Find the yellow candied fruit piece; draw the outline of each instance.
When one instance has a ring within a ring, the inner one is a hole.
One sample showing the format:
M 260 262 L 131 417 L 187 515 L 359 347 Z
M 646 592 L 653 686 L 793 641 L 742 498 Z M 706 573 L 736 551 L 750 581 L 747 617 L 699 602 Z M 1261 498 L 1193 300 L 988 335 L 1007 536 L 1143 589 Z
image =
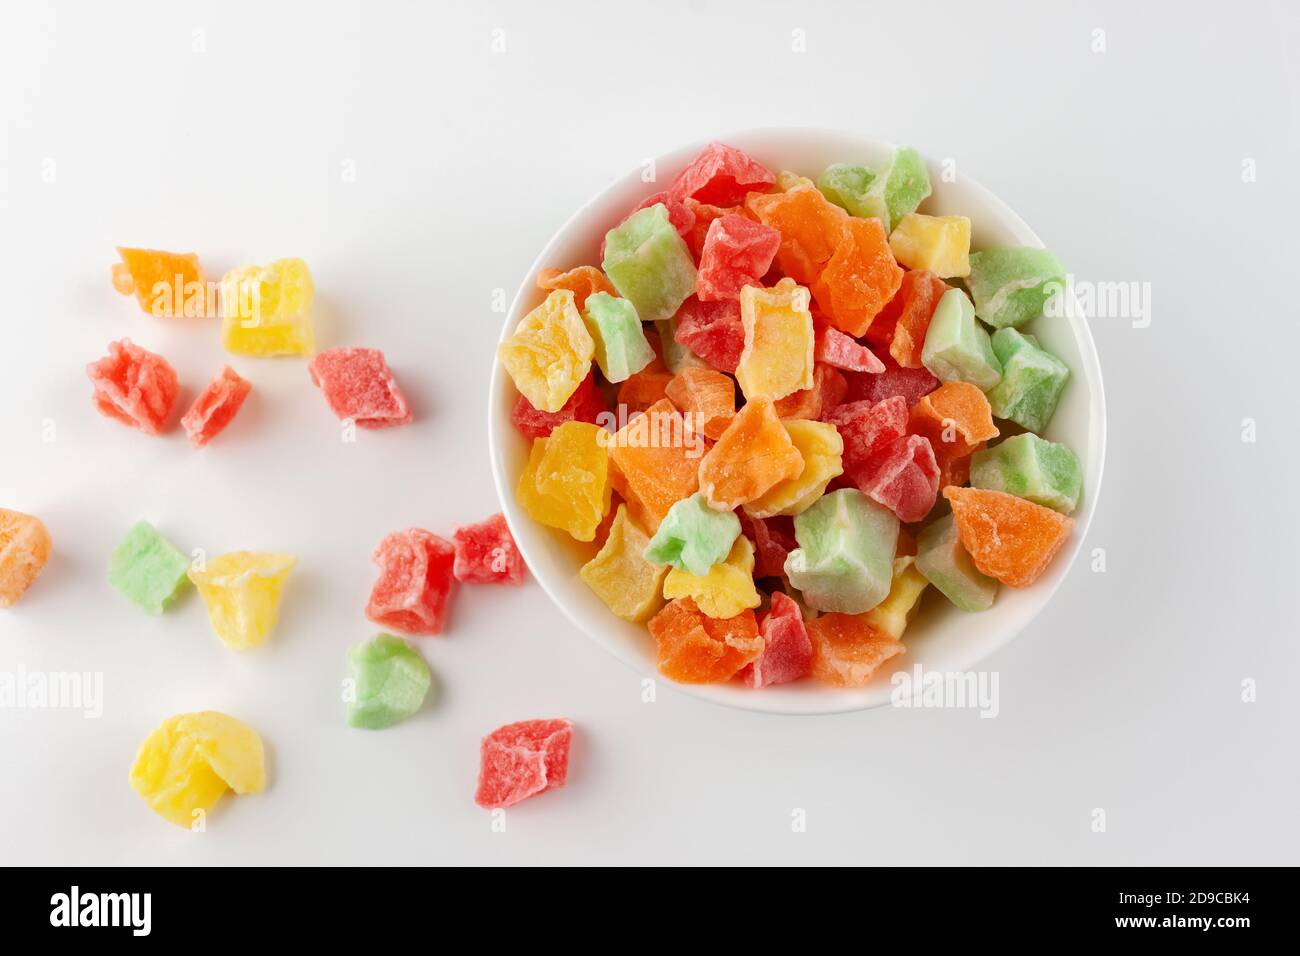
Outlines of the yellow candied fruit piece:
M 518 390 L 537 409 L 547 412 L 558 412 L 589 373 L 595 352 L 595 344 L 575 304 L 573 291 L 560 289 L 550 293 L 543 302 L 520 321 L 513 334 L 498 346 L 499 358 Z
M 910 617 L 919 604 L 919 600 L 929 582 L 916 568 L 912 555 L 894 558 L 890 591 L 884 601 L 866 613 L 867 623 L 897 639 L 901 639 Z
M 564 423 L 553 430 L 549 437 L 535 439 L 529 457 L 516 489 L 517 498 L 529 516 L 543 525 L 565 531 L 579 541 L 592 542 L 596 531 L 611 506 L 612 488 L 609 479 L 606 432 L 597 425 L 577 421 Z
M 230 353 L 261 357 L 284 355 L 312 355 L 314 351 L 314 333 L 310 315 L 314 288 L 308 265 L 300 258 L 288 258 L 275 261 L 266 266 L 250 265 L 234 269 L 223 277 L 221 284 L 222 306 L 222 344 Z
M 802 419 L 786 419 L 781 422 L 804 461 L 803 471 L 796 477 L 779 482 L 759 498 L 744 505 L 744 510 L 753 517 L 764 518 L 780 515 L 797 515 L 812 505 L 824 492 L 830 481 L 842 473 L 843 440 L 834 424 Z
M 158 250 L 118 247 L 117 251 L 122 261 L 112 266 L 113 287 L 124 296 L 134 294 L 142 310 L 157 317 L 207 316 L 205 277 L 195 253 L 174 253 Z
M 761 601 L 753 580 L 754 555 L 753 546 L 745 536 L 741 535 L 735 541 L 725 561 L 715 565 L 702 577 L 677 568 L 672 568 L 664 579 L 663 594 L 666 599 L 689 597 L 693 599 L 701 612 L 712 618 L 732 618 L 748 608 L 758 607 Z
M 141 745 L 129 774 L 130 785 L 154 811 L 176 825 L 191 828 L 201 821 L 229 788 L 242 795 L 260 792 L 265 787 L 265 761 L 263 745 L 257 733 L 236 719 L 214 711 L 177 715 L 163 722 Z
M 814 181 L 806 177 L 787 170 L 782 170 L 777 175 L 775 183 L 779 192 L 790 192 L 797 189 L 816 188 Z
M 266 640 L 278 620 L 279 605 L 288 573 L 296 563 L 296 558 L 287 554 L 247 552 L 231 552 L 211 560 L 204 567 L 192 566 L 187 573 L 205 603 L 214 632 L 231 649 L 246 649 L 260 645 Z
M 580 577 L 616 616 L 632 622 L 644 622 L 657 613 L 663 604 L 661 589 L 669 566 L 656 564 L 645 559 L 643 554 L 651 539 L 630 517 L 625 505 L 620 503 L 603 547 L 580 571 Z
M 895 259 L 908 269 L 929 270 L 943 279 L 970 276 L 969 258 L 971 235 L 971 222 L 964 216 L 934 216 L 912 213 L 901 218 L 890 237 L 889 243 Z
M 810 292 L 787 276 L 770 289 L 753 286 L 745 286 L 740 294 L 741 315 L 744 331 L 744 346 L 736 371 L 736 378 L 747 400 L 764 399 L 775 401 L 794 392 L 812 388 L 814 383 L 814 328 L 810 310 Z

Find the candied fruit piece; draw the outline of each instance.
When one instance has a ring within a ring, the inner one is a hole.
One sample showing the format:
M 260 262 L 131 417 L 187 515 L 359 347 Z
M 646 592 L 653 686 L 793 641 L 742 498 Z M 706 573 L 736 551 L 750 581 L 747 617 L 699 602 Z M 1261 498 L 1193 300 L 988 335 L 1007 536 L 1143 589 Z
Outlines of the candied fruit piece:
M 948 487 L 943 494 L 949 499 L 961 542 L 980 571 L 1012 587 L 1028 587 L 1044 572 L 1073 529 L 1073 519 L 1045 507 L 1007 493 L 983 489 Z
M 518 390 L 535 408 L 552 413 L 560 410 L 590 372 L 596 347 L 574 302 L 574 294 L 565 288 L 550 293 L 542 303 L 521 319 L 513 334 L 498 346 L 499 358 Z
M 798 547 L 786 559 L 785 570 L 791 584 L 800 590 L 807 605 L 821 611 L 838 611 L 855 614 L 867 611 L 879 604 L 888 594 L 899 529 L 898 517 L 855 489 L 841 489 L 825 495 L 793 520 Z
M 17 602 L 36 579 L 47 562 L 51 549 L 51 539 L 42 521 L 37 517 L 12 510 L 0 508 L 0 608 L 9 608 Z
M 938 217 L 911 213 L 903 216 L 895 226 L 889 240 L 891 249 L 898 262 L 909 269 L 927 269 L 942 279 L 962 277 L 970 274 L 969 252 L 971 233 L 971 221 L 965 216 L 944 216 Z
M 178 397 L 179 385 L 175 371 L 163 357 L 142 348 L 125 338 L 108 344 L 109 355 L 87 366 L 86 370 L 94 389 L 93 397 L 97 409 L 104 415 L 150 434 L 158 434 L 163 431 Z
M 498 513 L 481 522 L 458 527 L 453 532 L 454 552 L 453 575 L 457 581 L 473 583 L 502 583 L 517 584 L 524 580 L 526 566 L 502 514 Z
M 380 634 L 351 648 L 348 657 L 354 696 L 347 705 L 347 721 L 351 727 L 363 729 L 382 729 L 393 725 L 415 714 L 421 708 L 432 684 L 431 672 L 420 654 L 404 639 L 388 634 Z
M 729 510 L 760 497 L 779 482 L 798 477 L 804 466 L 803 460 L 770 401 L 754 400 L 747 403 L 700 462 L 698 471 L 699 485 L 711 506 Z
M 690 598 L 702 613 L 711 618 L 724 619 L 731 618 L 745 610 L 757 607 L 762 602 L 753 581 L 754 554 L 753 547 L 747 538 L 738 535 L 724 561 L 714 564 L 704 573 L 698 575 L 675 567 L 670 569 L 664 581 L 663 590 L 665 599 Z
M 330 408 L 341 421 L 353 421 L 357 426 L 372 429 L 398 426 L 410 423 L 414 417 L 380 349 L 342 347 L 318 353 L 308 366 L 312 382 L 320 388 Z
M 110 585 L 135 605 L 150 613 L 159 614 L 175 600 L 186 583 L 189 558 L 167 540 L 148 522 L 140 521 L 132 526 L 110 556 L 108 578 Z
M 692 367 L 683 369 L 666 385 L 665 394 L 682 413 L 684 421 L 691 430 L 716 441 L 735 416 L 735 384 L 732 378 L 716 370 Z
M 786 419 L 781 422 L 805 465 L 797 477 L 779 482 L 758 498 L 744 504 L 744 510 L 754 517 L 763 518 L 779 515 L 797 515 L 813 504 L 823 493 L 831 481 L 843 472 L 842 461 L 843 441 L 834 425 L 818 421 L 794 419 Z
M 310 317 L 314 286 L 307 264 L 299 257 L 275 260 L 267 266 L 249 265 L 228 272 L 221 280 L 222 310 L 222 343 L 228 352 L 250 356 L 311 355 L 314 351 L 314 332 Z
M 287 554 L 248 552 L 224 553 L 203 565 L 191 564 L 187 573 L 205 603 L 212 628 L 225 645 L 233 649 L 247 649 L 263 643 L 277 623 L 280 601 L 288 574 L 296 562 L 296 558 Z
M 537 274 L 536 283 L 539 288 L 548 292 L 564 289 L 573 293 L 575 308 L 581 313 L 584 309 L 587 298 L 593 293 L 602 292 L 611 295 L 616 295 L 614 287 L 600 270 L 590 265 L 582 265 L 566 271 L 552 268 L 542 270 Z
M 544 719 L 523 721 L 503 726 L 482 739 L 480 753 L 480 770 L 475 800 L 479 806 L 489 809 L 505 808 L 548 790 L 563 787 L 567 780 L 569 758 L 574 726 L 568 719 Z
M 580 569 L 580 577 L 616 616 L 632 622 L 643 622 L 658 612 L 663 603 L 662 582 L 668 570 L 667 565 L 656 564 L 646 559 L 645 553 L 651 539 L 632 519 L 625 504 L 620 504 L 599 552 Z
M 775 401 L 795 392 L 813 387 L 815 337 L 808 290 L 786 277 L 770 289 L 747 285 L 740 293 L 741 316 L 744 333 L 744 348 L 736 369 L 736 378 L 747 400 L 765 399 Z
M 444 539 L 423 529 L 411 528 L 386 535 L 372 553 L 372 560 L 380 569 L 365 610 L 366 616 L 373 622 L 408 633 L 432 635 L 443 633 L 454 583 L 455 547 Z
M 527 513 L 540 524 L 566 531 L 578 541 L 592 541 L 598 527 L 612 504 L 607 446 L 608 434 L 597 425 L 579 422 L 567 422 L 557 427 L 548 438 L 535 440 L 526 466 L 517 484 L 517 497 Z
M 230 424 L 242 406 L 252 389 L 251 384 L 228 366 L 223 367 L 200 394 L 182 418 L 181 423 L 192 445 L 196 448 L 203 447 Z
M 642 321 L 655 322 L 673 317 L 687 297 L 694 292 L 696 277 L 694 262 L 684 240 L 670 222 L 668 208 L 660 203 L 640 210 L 606 234 L 602 267 L 620 295 L 630 300 Z
M 728 214 L 715 219 L 710 225 L 700 258 L 697 277 L 696 294 L 702 302 L 738 298 L 746 285 L 759 285 L 762 278 L 769 270 L 781 241 L 781 235 L 776 230 L 740 215 Z
M 650 533 L 655 532 L 673 504 L 698 490 L 704 439 L 686 427 L 682 417 L 666 398 L 652 405 L 644 414 L 633 419 L 608 440 L 611 482 L 614 488 L 627 503 L 631 516 Z
M 730 206 L 742 202 L 750 191 L 764 191 L 774 185 L 776 177 L 772 172 L 740 150 L 718 142 L 712 142 L 705 147 L 675 179 L 668 190 L 668 195 L 679 200 L 693 199 L 700 203 L 718 206 Z
M 801 679 L 811 672 L 812 647 L 800 608 L 792 598 L 780 592 L 771 595 L 771 608 L 759 618 L 759 631 L 765 645 L 758 658 L 741 672 L 741 679 L 754 689 Z
M 835 612 L 820 615 L 806 622 L 806 629 L 812 645 L 811 671 L 814 677 L 830 685 L 845 687 L 861 687 L 866 685 L 886 662 L 907 650 L 902 642 L 870 623 L 866 614 L 850 614 Z
M 206 279 L 195 253 L 175 253 L 148 249 L 116 247 L 121 262 L 112 266 L 113 287 L 123 295 L 134 294 L 142 310 L 157 317 L 202 317 L 208 315 Z
M 518 395 L 511 417 L 512 423 L 526 438 L 531 439 L 548 437 L 555 427 L 568 421 L 599 423 L 601 414 L 608 414 L 610 410 L 604 398 L 595 387 L 594 376 L 589 373 L 561 408 L 555 412 L 545 412 L 535 407 L 522 395 Z
M 889 248 L 885 231 L 878 220 L 848 218 L 842 237 L 824 268 L 811 284 L 812 294 L 833 325 L 850 336 L 861 337 L 899 290 L 904 272 L 896 263 Z
M 814 282 L 822 273 L 844 238 L 849 218 L 842 209 L 832 204 L 816 189 L 810 187 L 769 194 L 751 193 L 745 199 L 745 208 L 757 221 L 778 231 L 783 239 L 777 253 L 777 264 L 783 274 L 804 285 Z
M 658 669 L 665 676 L 680 683 L 708 683 L 728 681 L 761 654 L 764 645 L 752 610 L 745 610 L 730 618 L 715 618 L 705 615 L 690 598 L 680 598 L 669 603 L 650 620 L 649 628 L 657 643 Z
M 697 493 L 674 504 L 647 545 L 644 555 L 648 561 L 686 571 L 697 576 L 705 576 L 713 566 L 726 560 L 740 534 L 740 521 L 733 512 L 716 510 L 709 507 L 702 494 Z

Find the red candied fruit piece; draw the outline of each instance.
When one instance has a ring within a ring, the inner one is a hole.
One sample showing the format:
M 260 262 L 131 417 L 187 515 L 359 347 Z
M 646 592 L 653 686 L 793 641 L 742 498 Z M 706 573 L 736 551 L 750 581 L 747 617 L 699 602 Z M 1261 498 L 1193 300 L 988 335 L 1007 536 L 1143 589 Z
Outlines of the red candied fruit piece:
M 454 582 L 455 547 L 443 538 L 421 529 L 412 528 L 390 534 L 381 541 L 371 558 L 380 567 L 380 575 L 373 588 L 366 609 L 366 616 L 376 623 L 409 633 L 431 635 L 443 632 Z
M 525 574 L 525 564 L 502 514 L 499 513 L 481 522 L 456 528 L 453 533 L 454 551 L 453 575 L 457 581 L 472 583 L 505 583 L 516 584 L 523 581 Z
M 503 726 L 482 739 L 480 751 L 480 770 L 475 800 L 479 806 L 489 809 L 506 808 L 537 794 L 564 786 L 567 780 L 568 764 L 572 740 L 573 724 L 565 718 L 523 721 Z
M 850 336 L 830 325 L 819 325 L 816 332 L 815 359 L 842 370 L 874 374 L 886 370 L 882 361 L 868 348 Z
M 758 285 L 771 266 L 781 241 L 781 234 L 776 230 L 740 215 L 728 214 L 715 219 L 709 226 L 699 263 L 696 290 L 697 297 L 704 302 L 739 298 L 741 289 L 748 285 Z
M 776 516 L 764 519 L 752 517 L 743 511 L 738 512 L 742 532 L 754 546 L 755 555 L 754 578 L 779 577 L 784 574 L 784 564 L 789 552 L 797 547 L 792 518 L 784 516 Z
M 601 393 L 595 388 L 594 375 L 590 373 L 580 384 L 561 409 L 556 412 L 546 412 L 536 408 L 522 395 L 518 396 L 511 415 L 513 425 L 528 439 L 548 437 L 555 428 L 569 420 L 596 424 L 599 414 L 610 411 Z
M 898 358 L 900 351 L 908 361 L 901 362 L 905 367 L 916 368 L 921 366 L 920 353 L 928 326 L 940 298 L 950 287 L 929 270 L 912 270 L 904 273 L 899 289 L 866 330 L 865 337 L 870 344 L 891 352 Z M 893 343 L 897 337 L 899 343 L 896 349 Z
M 680 201 L 688 197 L 709 205 L 730 206 L 741 203 L 749 191 L 765 192 L 777 182 L 774 173 L 754 160 L 742 151 L 718 142 L 712 142 L 705 147 L 677 177 L 668 190 L 668 195 Z
M 837 427 L 844 444 L 842 458 L 845 475 L 855 482 L 874 473 L 875 467 L 891 446 L 907 432 L 908 412 L 906 401 L 896 396 L 877 403 L 862 401 L 846 403 L 832 409 L 824 419 Z
M 734 374 L 744 347 L 744 332 L 738 300 L 732 299 L 715 302 L 703 302 L 691 295 L 681 306 L 676 316 L 677 326 L 675 333 L 676 341 L 719 370 Z
M 699 202 L 687 196 L 682 202 L 694 216 L 694 222 L 689 233 L 684 236 L 693 258 L 698 262 L 701 256 L 709 228 L 713 221 L 725 215 L 743 213 L 743 207 L 738 205 L 722 207 Z
M 373 429 L 398 426 L 410 423 L 414 419 L 411 410 L 380 350 L 367 348 L 341 347 L 319 353 L 308 366 L 313 383 L 320 387 L 331 409 L 340 420 L 351 420 L 361 427 Z
M 128 338 L 108 343 L 109 355 L 87 366 L 86 371 L 93 385 L 93 397 L 97 410 L 106 416 L 150 434 L 161 433 L 178 397 L 179 385 L 175 371 L 163 357 L 137 346 Z
M 251 391 L 252 385 L 228 366 L 224 366 L 205 388 L 182 418 L 181 423 L 195 449 L 203 447 L 214 437 L 226 428 L 235 416 Z
M 860 490 L 869 497 L 893 511 L 905 523 L 920 522 L 933 508 L 938 495 L 940 471 L 930 442 L 922 436 L 910 435 L 895 439 L 883 454 L 876 455 L 868 467 L 855 473 L 853 477 Z
M 776 591 L 771 597 L 771 608 L 759 620 L 759 631 L 764 640 L 764 649 L 755 661 L 741 672 L 740 679 L 755 689 L 800 679 L 811 673 L 812 645 L 798 604 L 786 594 Z
M 860 373 L 845 373 L 848 380 L 847 401 L 864 401 L 878 402 L 893 396 L 902 396 L 909 408 L 940 385 L 939 380 L 925 368 L 903 368 L 888 354 L 875 353 L 885 366 L 885 371 L 876 374 Z

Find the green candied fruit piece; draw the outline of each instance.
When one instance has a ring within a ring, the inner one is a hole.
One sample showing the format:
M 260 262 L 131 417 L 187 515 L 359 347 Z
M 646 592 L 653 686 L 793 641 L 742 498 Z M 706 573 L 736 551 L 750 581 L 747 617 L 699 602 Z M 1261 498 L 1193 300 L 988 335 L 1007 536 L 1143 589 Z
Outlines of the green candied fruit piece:
M 800 546 L 789 553 L 784 567 L 791 584 L 802 592 L 804 603 L 817 610 L 854 614 L 868 611 L 880 604 L 889 593 L 900 522 L 894 513 L 873 501 L 857 489 L 842 489 L 825 495 L 794 519 L 796 541 Z
M 846 210 L 852 215 L 864 218 L 871 218 L 879 215 L 879 204 L 865 201 L 869 188 L 877 175 L 867 165 L 843 163 L 829 165 L 816 180 L 816 186 L 828 201 Z
M 734 512 L 717 510 L 709 507 L 703 493 L 698 493 L 677 502 L 672 506 L 644 551 L 643 557 L 653 564 L 669 565 L 697 576 L 704 576 L 715 565 L 725 560 L 741 530 L 740 522 Z
M 998 384 L 1002 376 L 1001 365 L 995 353 L 988 332 L 976 321 L 973 305 L 961 289 L 951 289 L 940 298 L 931 319 L 922 348 L 922 365 L 943 382 L 961 381 L 973 384 L 986 392 Z
M 675 374 L 685 367 L 694 367 L 713 368 L 706 361 L 698 356 L 687 347 L 676 340 L 676 332 L 678 325 L 678 319 L 674 317 L 666 320 L 661 320 L 654 323 L 655 329 L 660 338 L 663 360 L 669 371 Z
M 976 316 L 994 328 L 1017 327 L 1041 315 L 1048 299 L 1065 285 L 1065 268 L 1050 250 L 1027 247 L 974 251 L 970 256 L 970 273 L 965 282 L 974 301 Z
M 963 611 L 974 612 L 985 610 L 993 604 L 998 587 L 998 580 L 985 575 L 976 568 L 960 539 L 953 516 L 950 512 L 927 526 L 918 537 L 915 568 L 956 606 Z
M 903 216 L 916 211 L 922 201 L 931 195 L 932 190 L 925 163 L 918 151 L 910 147 L 905 147 L 896 151 L 888 168 L 877 175 L 859 201 L 863 218 L 879 218 L 888 234 Z
M 1035 338 L 1009 327 L 1000 329 L 992 336 L 993 350 L 1003 368 L 1002 381 L 986 393 L 995 417 L 1016 422 L 1032 432 L 1041 432 L 1051 420 L 1070 373 L 1068 366 L 1058 358 L 1040 347 Z
M 638 211 L 607 233 L 602 268 L 620 294 L 631 302 L 642 321 L 655 322 L 673 317 L 683 302 L 693 293 L 696 281 L 696 269 L 687 245 L 670 222 L 666 205 L 659 203 Z
M 972 487 L 1005 492 L 1068 515 L 1075 510 L 1082 490 L 1082 470 L 1077 456 L 1067 445 L 1045 440 L 1030 432 L 1005 439 L 996 446 L 976 452 L 971 459 L 970 482 Z
M 582 317 L 595 345 L 594 357 L 604 377 L 611 383 L 621 382 L 642 369 L 654 359 L 655 354 L 645 335 L 643 327 L 634 306 L 629 300 L 612 296 L 604 292 L 597 292 L 587 296 Z
M 150 613 L 159 614 L 174 601 L 187 582 L 188 557 L 159 534 L 153 526 L 145 521 L 138 521 L 110 555 L 108 577 L 109 583 L 135 605 Z
M 363 729 L 380 729 L 388 727 L 414 714 L 420 709 L 432 683 L 431 673 L 426 663 L 407 641 L 389 634 L 381 634 L 350 649 L 348 659 L 355 686 L 355 699 L 348 704 L 347 719 L 350 726 Z

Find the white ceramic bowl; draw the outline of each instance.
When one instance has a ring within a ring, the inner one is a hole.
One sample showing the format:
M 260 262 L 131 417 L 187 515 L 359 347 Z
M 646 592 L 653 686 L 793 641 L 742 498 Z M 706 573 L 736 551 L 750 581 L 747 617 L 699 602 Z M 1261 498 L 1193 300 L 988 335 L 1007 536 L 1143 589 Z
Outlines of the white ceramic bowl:
M 910 671 L 918 663 L 927 671 L 969 671 L 1025 628 L 1054 595 L 1081 549 L 1094 511 L 1102 475 L 1105 444 L 1105 409 L 1098 355 L 1081 311 L 1069 308 L 1070 319 L 1037 318 L 1025 328 L 1068 364 L 1073 373 L 1044 437 L 1068 444 L 1081 458 L 1085 489 L 1072 535 L 1045 574 L 1029 589 L 1000 588 L 994 607 L 977 614 L 961 613 L 930 587 L 904 638 L 908 652 L 890 662 L 867 687 L 848 689 L 829 687 L 812 680 L 754 690 L 736 684 L 687 685 L 661 680 L 688 693 L 728 706 L 786 714 L 821 714 L 859 710 L 889 703 L 894 671 Z M 494 356 L 489 401 L 489 440 L 494 478 L 508 524 L 533 576 L 569 619 L 601 646 L 644 675 L 657 676 L 654 641 L 644 627 L 615 617 L 581 580 L 578 571 L 593 549 L 532 521 L 518 504 L 513 492 L 530 444 L 511 424 L 510 414 L 518 393 Z M 522 279 L 502 331 L 503 340 L 543 297 L 534 280 L 541 268 L 598 264 L 602 234 L 647 196 L 665 187 L 643 182 L 638 168 L 609 186 L 584 205 L 556 233 Z M 747 131 L 719 137 L 721 141 L 743 150 L 774 171 L 789 170 L 813 178 L 832 162 L 860 161 L 877 168 L 886 163 L 895 145 L 850 132 L 788 128 Z M 1044 246 L 1036 234 L 1004 203 L 962 173 L 955 182 L 944 182 L 938 164 L 930 163 L 933 193 L 920 210 L 930 214 L 962 214 L 972 220 L 974 250 L 1007 246 Z M 663 155 L 655 161 L 659 184 L 669 183 L 706 143 L 695 143 Z

